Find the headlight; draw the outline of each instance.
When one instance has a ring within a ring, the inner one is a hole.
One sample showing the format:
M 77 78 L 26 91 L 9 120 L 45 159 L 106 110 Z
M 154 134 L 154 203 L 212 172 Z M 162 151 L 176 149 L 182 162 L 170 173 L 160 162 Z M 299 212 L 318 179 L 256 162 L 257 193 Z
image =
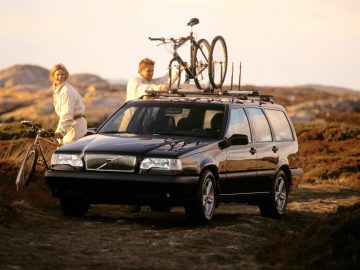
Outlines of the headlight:
M 69 165 L 73 167 L 83 167 L 83 163 L 79 155 L 71 154 L 56 154 L 56 153 L 52 155 L 51 161 L 51 165 Z
M 141 162 L 140 169 L 145 170 L 155 169 L 160 170 L 176 171 L 180 171 L 182 169 L 182 165 L 180 160 L 178 159 L 174 159 L 156 158 L 146 158 Z

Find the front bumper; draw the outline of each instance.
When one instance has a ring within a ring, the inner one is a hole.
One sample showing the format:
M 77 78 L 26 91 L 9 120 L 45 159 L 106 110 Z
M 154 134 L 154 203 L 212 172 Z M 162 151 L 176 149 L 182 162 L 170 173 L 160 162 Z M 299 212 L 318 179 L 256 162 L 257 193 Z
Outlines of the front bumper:
M 199 180 L 199 176 L 163 175 L 140 175 L 123 173 L 105 172 L 71 171 L 60 171 L 50 170 L 45 173 L 45 179 L 47 184 L 51 189 L 54 197 L 65 198 L 79 198 L 84 199 L 91 203 L 131 204 L 150 204 L 156 202 L 164 202 L 183 205 L 190 201 L 193 197 Z

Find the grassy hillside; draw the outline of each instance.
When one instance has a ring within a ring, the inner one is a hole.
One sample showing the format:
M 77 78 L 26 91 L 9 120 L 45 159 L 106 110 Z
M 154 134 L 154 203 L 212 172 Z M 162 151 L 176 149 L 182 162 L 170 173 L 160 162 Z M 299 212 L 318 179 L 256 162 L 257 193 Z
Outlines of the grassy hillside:
M 295 128 L 298 136 L 300 153 L 302 164 L 304 171 L 303 181 L 309 183 L 320 183 L 327 182 L 342 183 L 352 185 L 360 186 L 360 124 L 332 123 L 296 123 Z

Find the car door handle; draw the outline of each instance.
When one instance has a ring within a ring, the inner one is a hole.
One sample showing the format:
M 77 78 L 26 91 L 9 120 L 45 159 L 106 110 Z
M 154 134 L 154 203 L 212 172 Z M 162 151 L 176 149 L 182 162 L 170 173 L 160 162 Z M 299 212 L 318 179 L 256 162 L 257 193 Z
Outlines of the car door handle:
M 277 146 L 273 146 L 272 151 L 275 153 L 280 150 L 279 149 Z
M 253 156 L 256 152 L 256 148 L 252 147 L 251 146 L 250 152 Z

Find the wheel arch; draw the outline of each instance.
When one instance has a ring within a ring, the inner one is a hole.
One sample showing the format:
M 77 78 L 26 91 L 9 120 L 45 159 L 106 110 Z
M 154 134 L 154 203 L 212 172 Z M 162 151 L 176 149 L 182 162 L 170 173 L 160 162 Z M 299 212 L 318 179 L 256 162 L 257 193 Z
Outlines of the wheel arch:
M 200 174 L 200 178 L 204 173 L 205 171 L 209 170 L 213 175 L 215 179 L 215 183 L 216 193 L 215 191 L 216 202 L 215 207 L 218 207 L 219 203 L 219 175 L 217 167 L 215 164 L 207 164 L 201 169 Z
M 279 168 L 279 172 L 282 171 L 284 172 L 286 177 L 287 183 L 287 191 L 289 192 L 291 190 L 291 186 L 292 182 L 290 169 L 288 165 L 284 164 Z

